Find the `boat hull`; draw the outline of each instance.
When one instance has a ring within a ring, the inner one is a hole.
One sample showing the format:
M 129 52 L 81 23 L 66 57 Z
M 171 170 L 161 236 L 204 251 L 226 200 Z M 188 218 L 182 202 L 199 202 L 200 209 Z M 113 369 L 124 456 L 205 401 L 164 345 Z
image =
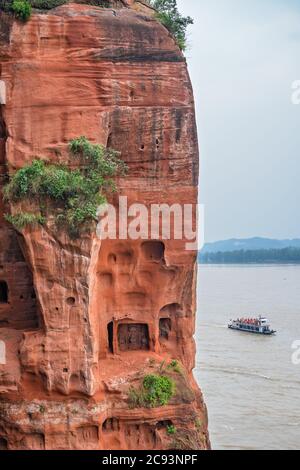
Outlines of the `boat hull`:
M 237 327 L 230 325 L 228 325 L 228 328 L 234 330 L 243 332 L 248 333 L 259 335 L 270 336 L 276 334 L 276 331 L 272 330 L 266 331 L 260 331 L 252 330 L 244 328 Z

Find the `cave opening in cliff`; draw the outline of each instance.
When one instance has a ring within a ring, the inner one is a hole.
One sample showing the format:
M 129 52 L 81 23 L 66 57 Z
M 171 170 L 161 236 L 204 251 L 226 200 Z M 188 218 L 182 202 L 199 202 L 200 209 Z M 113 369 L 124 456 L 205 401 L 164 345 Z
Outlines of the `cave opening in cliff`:
M 8 303 L 8 286 L 6 282 L 7 281 L 0 281 L 0 303 Z
M 148 325 L 146 324 L 125 323 L 118 326 L 118 342 L 120 351 L 141 350 L 149 350 L 149 343 L 150 345 L 149 336 L 149 332 Z
M 103 422 L 102 427 L 103 432 L 107 432 L 118 431 L 120 430 L 120 427 L 119 420 L 115 418 L 108 418 Z
M 170 317 L 176 318 L 184 316 L 183 311 L 183 309 L 181 305 L 177 303 L 172 303 L 164 306 L 160 311 L 160 315 L 165 317 L 169 316 Z
M 114 353 L 113 342 L 113 322 L 109 322 L 107 326 L 108 340 L 108 344 L 109 352 L 113 354 Z
M 0 105 L 0 165 L 6 164 L 5 163 L 5 157 L 6 153 L 5 146 L 7 138 L 7 131 L 5 122 L 3 116 L 3 107 L 4 106 Z
M 156 425 L 156 429 L 159 430 L 166 429 L 170 426 L 173 426 L 173 422 L 170 420 L 161 420 L 163 421 L 159 421 Z
M 159 335 L 160 339 L 164 339 L 168 340 L 171 329 L 171 319 L 169 318 L 161 318 L 159 321 Z
M 5 123 L 2 116 L 2 111 L 0 114 L 0 139 L 5 139 L 6 137 L 6 130 Z
M 112 143 L 112 132 L 110 132 L 107 139 L 107 148 L 112 148 L 113 144 Z
M 144 256 L 147 260 L 156 261 L 160 261 L 164 259 L 165 246 L 163 242 L 159 241 L 147 241 L 142 244 L 142 252 Z
M 1 438 L 0 436 L 0 450 L 7 450 L 8 448 L 7 440 L 5 438 Z

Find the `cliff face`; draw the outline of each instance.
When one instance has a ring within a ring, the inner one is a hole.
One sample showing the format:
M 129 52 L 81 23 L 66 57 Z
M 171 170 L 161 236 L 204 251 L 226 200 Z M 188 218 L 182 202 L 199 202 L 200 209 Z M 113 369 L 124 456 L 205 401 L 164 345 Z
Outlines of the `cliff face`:
M 4 221 L 3 213 L 7 208 L 0 204 L 0 338 L 6 345 L 6 364 L 0 365 L 0 449 L 164 449 L 172 447 L 208 448 L 207 418 L 202 396 L 193 378 L 195 348 L 193 340 L 195 317 L 196 252 L 184 250 L 184 241 L 99 240 L 95 234 L 74 241 L 50 227 L 27 228 L 19 235 Z M 1 105 L 0 122 L 0 185 L 5 182 L 5 174 L 23 166 L 37 156 L 60 162 L 68 162 L 68 141 L 81 135 L 118 150 L 130 169 L 128 175 L 118 181 L 119 193 L 128 197 L 128 203 L 141 202 L 148 206 L 153 203 L 197 203 L 198 154 L 193 95 L 184 58 L 170 35 L 139 2 L 127 2 L 127 6 L 116 10 L 71 4 L 62 6 L 45 14 L 34 14 L 26 25 L 1 15 L 0 39 L 1 78 L 6 87 L 6 104 Z M 138 385 L 146 374 L 164 371 L 176 382 L 176 394 L 166 406 L 151 408 L 130 408 L 128 401 L 129 388 Z M 180 372 L 166 368 L 172 358 L 182 363 Z M 178 429 L 172 437 L 166 431 L 171 423 Z

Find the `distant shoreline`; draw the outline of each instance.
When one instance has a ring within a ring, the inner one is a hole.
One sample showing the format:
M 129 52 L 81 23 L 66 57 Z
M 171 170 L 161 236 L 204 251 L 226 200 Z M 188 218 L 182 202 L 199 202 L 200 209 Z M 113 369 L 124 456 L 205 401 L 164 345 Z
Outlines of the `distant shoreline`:
M 300 248 L 290 247 L 279 249 L 242 250 L 210 252 L 199 253 L 198 258 L 198 262 L 201 264 L 270 264 L 300 264 Z
M 299 261 L 290 262 L 276 261 L 272 261 L 250 262 L 224 262 L 218 261 L 212 262 L 200 261 L 198 258 L 198 264 L 207 265 L 247 265 L 251 266 L 260 265 L 292 265 L 300 265 Z

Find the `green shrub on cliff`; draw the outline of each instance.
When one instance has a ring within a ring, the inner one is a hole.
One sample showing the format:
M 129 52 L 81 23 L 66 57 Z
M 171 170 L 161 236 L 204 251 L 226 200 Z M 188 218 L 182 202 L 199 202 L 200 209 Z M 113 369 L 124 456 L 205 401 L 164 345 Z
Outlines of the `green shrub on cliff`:
M 44 10 L 49 10 L 57 7 L 64 4 L 68 3 L 68 0 L 29 0 L 33 8 Z M 107 8 L 111 7 L 111 1 L 109 0 L 74 0 L 74 3 L 80 3 L 94 6 L 98 6 L 103 8 Z
M 17 18 L 23 21 L 27 21 L 30 17 L 32 8 L 30 3 L 26 0 L 14 0 L 11 6 L 12 11 L 16 17 Z
M 177 430 L 175 426 L 173 425 L 168 425 L 166 429 L 168 435 L 172 435 L 176 434 Z
M 89 229 L 91 223 L 97 220 L 96 214 L 98 206 L 106 202 L 105 191 L 116 189 L 112 178 L 119 174 L 124 174 L 126 168 L 124 164 L 118 157 L 118 153 L 101 145 L 93 144 L 85 137 L 81 137 L 70 142 L 69 148 L 72 156 L 77 159 L 78 169 L 70 169 L 66 165 L 53 163 L 36 159 L 29 165 L 22 168 L 12 175 L 9 182 L 4 189 L 4 198 L 12 204 L 27 202 L 34 207 L 39 204 L 40 219 L 36 219 L 34 214 L 27 213 L 26 218 L 22 211 L 6 218 L 19 230 L 30 224 L 42 221 L 46 222 L 49 215 L 54 218 L 57 227 L 66 229 L 71 237 L 78 238 L 82 230 Z
M 6 11 L 6 12 L 13 11 L 13 4 L 15 3 L 22 4 L 20 3 L 29 5 L 31 11 L 31 7 L 36 9 L 43 10 L 49 10 L 70 2 L 67 0 L 0 0 L 0 9 Z M 103 8 L 111 8 L 112 4 L 111 0 L 74 0 L 74 3 L 79 3 L 102 7 Z M 17 8 L 19 9 L 19 5 Z
M 168 377 L 164 376 L 152 375 L 152 374 L 146 376 L 143 381 L 143 386 L 146 392 L 146 399 L 149 403 L 151 407 L 167 405 L 169 401 L 173 395 L 175 388 L 174 381 Z
M 15 17 L 23 21 L 27 21 L 31 15 L 32 8 L 40 10 L 50 10 L 57 7 L 62 5 L 68 3 L 68 0 L 0 0 L 0 9 L 6 12 L 14 13 Z M 111 2 L 108 0 L 82 0 L 82 2 L 79 0 L 75 0 L 75 3 L 80 3 L 92 5 L 107 8 L 111 7 Z
M 178 12 L 177 4 L 177 0 L 148 0 L 149 5 L 153 7 L 157 12 L 156 18 L 171 32 L 180 48 L 183 52 L 186 48 L 187 36 L 187 27 L 193 23 L 193 19 L 189 16 L 185 17 Z
M 12 224 L 16 228 L 21 231 L 23 229 L 27 226 L 29 225 L 33 226 L 34 225 L 43 225 L 45 222 L 45 218 L 40 214 L 35 214 L 26 212 L 22 212 L 15 215 L 7 214 L 5 214 L 5 219 Z
M 65 0 L 29 0 L 33 8 L 44 10 L 49 10 L 55 8 L 64 4 L 68 2 Z
M 129 391 L 129 404 L 131 408 L 142 407 L 147 407 L 152 408 L 167 405 L 173 396 L 175 392 L 175 382 L 170 378 L 166 376 L 150 374 L 145 376 L 142 384 L 140 388 L 135 388 L 131 387 Z

